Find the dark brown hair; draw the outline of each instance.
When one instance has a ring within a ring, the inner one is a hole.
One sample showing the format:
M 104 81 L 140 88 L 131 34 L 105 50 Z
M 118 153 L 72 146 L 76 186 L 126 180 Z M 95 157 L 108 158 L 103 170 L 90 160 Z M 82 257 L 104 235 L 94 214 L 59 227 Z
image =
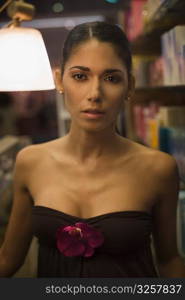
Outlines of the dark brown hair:
M 99 21 L 91 22 L 83 23 L 74 27 L 69 33 L 65 41 L 63 49 L 62 70 L 62 74 L 63 74 L 66 63 L 75 48 L 81 44 L 95 37 L 98 41 L 105 42 L 112 44 L 118 56 L 121 58 L 127 69 L 128 75 L 130 74 L 132 67 L 132 62 L 130 46 L 129 42 L 125 34 L 121 28 L 117 25 Z

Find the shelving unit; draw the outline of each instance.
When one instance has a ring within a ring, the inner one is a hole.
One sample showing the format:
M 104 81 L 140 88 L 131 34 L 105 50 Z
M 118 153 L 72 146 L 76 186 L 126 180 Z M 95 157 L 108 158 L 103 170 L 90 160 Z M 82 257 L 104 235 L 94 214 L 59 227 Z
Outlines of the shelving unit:
M 166 86 L 148 87 L 144 87 L 136 88 L 135 94 L 133 100 L 133 104 L 136 103 L 144 104 L 148 102 L 152 99 L 153 99 L 157 102 L 158 101 L 163 105 L 185 105 L 185 87 L 184 85 L 180 86 Z
M 161 36 L 176 26 L 181 25 L 185 25 L 185 1 L 179 0 L 165 0 L 158 8 L 148 22 L 144 26 L 143 33 L 139 35 L 136 39 L 132 41 L 131 45 L 132 49 L 132 54 L 143 59 L 147 59 L 151 57 L 152 59 L 161 55 Z M 170 86 L 152 86 L 136 87 L 134 95 L 132 101 L 128 102 L 125 108 L 125 121 L 126 133 L 127 137 L 140 143 L 146 145 L 144 141 L 136 134 L 135 125 L 135 121 L 134 110 L 136 105 L 144 108 L 152 102 L 160 106 L 185 106 L 185 85 L 172 85 Z M 184 191 L 184 183 L 182 188 Z
M 173 124 L 172 119 L 175 120 L 175 124 L 180 124 L 181 120 L 185 120 L 185 115 L 178 118 L 177 113 L 178 108 L 180 105 L 180 112 L 184 111 L 185 103 L 185 85 L 172 85 L 170 86 L 156 86 L 137 87 L 132 100 L 126 104 L 125 111 L 125 122 L 127 137 L 146 146 L 145 139 L 148 139 L 147 133 L 151 134 L 151 130 L 153 130 L 153 136 L 158 143 L 157 147 L 161 150 L 164 151 L 166 140 L 171 144 L 169 153 L 175 157 L 179 169 L 180 181 L 180 189 L 178 207 L 177 228 L 178 246 L 179 254 L 185 259 L 185 252 L 184 225 L 185 220 L 184 216 L 185 208 L 185 175 L 184 177 L 185 147 L 184 141 L 185 133 L 185 126 L 174 127 L 157 123 L 158 120 L 150 116 L 151 111 L 148 107 L 154 105 L 154 112 L 156 107 L 160 107 L 164 113 L 165 109 L 176 111 L 175 117 L 171 119 L 171 124 Z M 149 57 L 159 57 L 162 51 L 161 42 L 161 36 L 173 28 L 179 25 L 185 25 L 185 0 L 165 0 L 158 8 L 146 25 L 145 24 L 143 33 L 139 36 L 131 43 L 133 55 L 140 57 L 141 56 L 143 61 Z M 163 139 L 164 145 L 160 144 L 162 139 Z M 164 122 L 167 120 L 162 120 L 162 124 Z M 150 82 L 150 80 L 146 80 L 146 82 Z
M 179 0 L 169 0 L 171 1 L 165 0 L 160 6 L 154 14 L 150 21 L 145 25 L 144 31 L 132 44 L 132 50 L 133 54 L 148 55 L 153 54 L 151 55 L 156 55 L 160 54 L 161 50 L 160 43 L 160 36 L 165 32 L 169 30 L 175 26 L 185 24 L 185 1 Z
M 179 0 L 165 0 L 159 7 L 151 18 L 144 27 L 143 33 L 139 36 L 131 43 L 133 55 L 144 56 L 159 56 L 161 53 L 161 43 L 160 39 L 162 34 L 166 32 L 176 26 L 179 25 L 185 24 L 185 1 Z M 161 103 L 161 105 L 185 105 L 185 85 L 177 86 L 165 86 L 149 87 L 151 86 L 143 87 L 137 87 L 132 101 L 126 106 L 127 113 L 126 120 L 127 133 L 127 137 L 133 139 L 137 139 L 134 134 L 133 123 L 132 109 L 135 104 L 139 104 L 144 105 L 151 101 L 155 101 Z
M 19 150 L 28 145 L 31 144 L 31 140 L 27 136 L 21 137 L 9 135 L 6 135 L 0 139 L 0 245 L 2 243 L 7 226 L 12 204 L 13 196 L 13 172 L 15 161 L 16 156 Z
M 17 137 L 13 136 L 5 136 L 4 138 L 0 139 L 0 244 L 2 242 L 6 226 L 8 221 L 10 210 L 12 199 L 12 176 L 14 161 L 15 156 L 18 150 L 19 143 L 19 139 Z

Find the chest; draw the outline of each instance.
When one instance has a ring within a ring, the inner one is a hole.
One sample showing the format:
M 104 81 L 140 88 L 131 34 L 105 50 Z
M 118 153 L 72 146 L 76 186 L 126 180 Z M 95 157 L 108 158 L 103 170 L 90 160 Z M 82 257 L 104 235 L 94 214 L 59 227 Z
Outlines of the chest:
M 58 167 L 51 165 L 50 167 L 43 169 L 43 167 L 38 168 L 30 174 L 29 189 L 36 205 L 41 205 L 51 207 L 68 213 L 74 215 L 86 216 L 87 217 L 101 213 L 106 213 L 110 211 L 135 210 L 147 210 L 149 211 L 155 200 L 155 183 L 148 174 L 147 170 L 132 163 L 125 165 L 115 163 L 110 165 L 97 165 L 89 168 L 72 166 L 66 166 Z

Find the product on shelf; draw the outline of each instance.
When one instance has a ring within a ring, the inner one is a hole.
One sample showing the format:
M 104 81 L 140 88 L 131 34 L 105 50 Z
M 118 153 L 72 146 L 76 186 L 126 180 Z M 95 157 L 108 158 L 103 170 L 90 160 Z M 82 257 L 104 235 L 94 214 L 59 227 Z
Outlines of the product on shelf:
M 150 65 L 152 61 L 153 63 L 153 58 L 145 56 L 133 56 L 133 71 L 136 81 L 136 88 L 139 87 L 144 87 L 149 86 L 150 82 L 149 72 L 150 70 Z
M 185 25 L 181 25 L 183 26 L 177 26 L 162 35 L 161 39 L 162 47 L 162 52 L 164 68 L 164 85 L 184 85 L 185 83 L 185 29 Z
M 163 71 L 163 57 L 159 56 L 160 57 L 152 56 L 140 56 L 137 55 L 133 56 L 133 71 L 136 81 L 136 88 L 139 87 L 146 87 L 153 86 L 151 87 L 159 86 L 163 86 L 164 81 L 163 76 L 164 78 Z
M 136 136 L 143 142 L 150 147 L 166 152 L 174 156 L 177 162 L 179 170 L 179 174 L 182 181 L 185 182 L 185 106 L 160 106 L 153 103 L 147 105 L 135 105 L 133 109 L 134 117 L 134 121 Z
M 136 79 L 136 91 L 133 103 L 127 108 L 131 121 L 127 121 L 130 132 L 127 132 L 128 136 L 148 146 L 168 153 L 174 156 L 178 165 L 181 182 L 185 182 L 185 112 L 184 97 L 185 75 L 185 31 L 184 18 L 185 8 L 184 1 L 176 0 L 153 0 L 143 1 L 131 0 L 131 9 L 127 17 L 128 18 L 126 31 L 131 42 L 133 53 L 133 72 Z M 152 108 L 151 101 L 156 103 Z
M 160 106 L 159 113 L 159 118 L 162 126 L 163 125 L 165 127 L 184 127 L 185 129 L 185 106 Z
M 143 30 L 145 22 L 145 5 L 147 0 L 132 0 L 131 3 L 131 7 L 129 12 L 127 15 L 126 28 L 126 32 L 128 37 L 131 41 L 135 39 L 136 37 L 140 35 Z
M 158 129 L 158 121 L 159 120 L 155 119 L 157 113 L 159 109 L 158 105 L 154 102 L 152 102 L 148 105 L 143 105 L 145 106 L 138 105 L 134 105 L 133 109 L 135 130 L 137 137 L 146 144 L 152 147 L 157 148 L 158 148 L 158 139 L 156 133 L 157 135 Z
M 163 61 L 163 57 L 159 56 L 161 57 L 156 58 L 153 62 L 152 61 L 149 67 L 149 86 L 154 87 L 159 86 L 163 86 L 164 84 L 164 70 Z

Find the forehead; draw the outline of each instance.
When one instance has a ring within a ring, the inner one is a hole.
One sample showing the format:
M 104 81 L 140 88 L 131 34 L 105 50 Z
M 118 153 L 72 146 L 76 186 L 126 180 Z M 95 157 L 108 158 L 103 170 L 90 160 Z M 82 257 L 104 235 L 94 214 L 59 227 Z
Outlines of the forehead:
M 76 65 L 80 65 L 90 67 L 88 68 L 94 67 L 99 65 L 103 68 L 122 68 L 124 71 L 126 67 L 123 62 L 119 56 L 115 48 L 112 44 L 105 42 L 98 41 L 97 39 L 92 39 L 85 42 L 74 48 L 66 64 L 66 67 L 70 67 L 75 64 Z

